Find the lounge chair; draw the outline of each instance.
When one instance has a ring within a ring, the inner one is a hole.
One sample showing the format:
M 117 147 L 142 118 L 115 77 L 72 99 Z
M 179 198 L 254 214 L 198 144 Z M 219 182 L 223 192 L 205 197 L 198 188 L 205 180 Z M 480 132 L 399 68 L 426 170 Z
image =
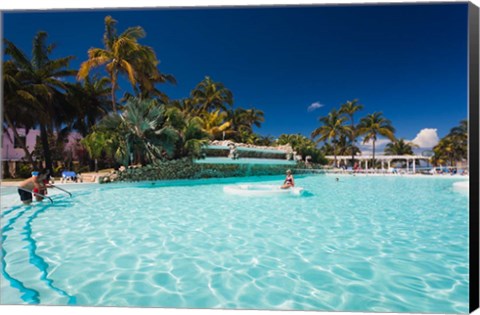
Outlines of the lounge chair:
M 77 182 L 78 176 L 77 178 L 77 174 L 73 171 L 63 171 L 62 174 L 61 183 L 70 181 Z

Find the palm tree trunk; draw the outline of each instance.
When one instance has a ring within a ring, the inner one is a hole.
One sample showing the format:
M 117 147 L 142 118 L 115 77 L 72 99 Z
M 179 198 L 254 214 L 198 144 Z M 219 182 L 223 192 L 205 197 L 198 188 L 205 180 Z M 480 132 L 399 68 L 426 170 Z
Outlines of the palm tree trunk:
M 335 139 L 333 142 L 334 163 L 334 167 L 337 167 L 337 160 L 336 149 L 336 145 L 335 141 L 336 143 Z
M 116 102 L 115 89 L 116 91 L 117 84 L 113 72 L 110 77 L 111 79 L 112 86 L 111 90 L 112 108 L 115 115 L 117 113 Z
M 26 144 L 20 137 L 16 128 L 13 124 L 10 119 L 6 113 L 4 113 L 5 121 L 6 119 L 7 123 L 12 130 L 13 131 L 15 140 L 16 140 L 24 151 L 25 152 L 25 156 L 30 164 L 33 166 L 31 167 L 36 167 L 36 163 L 34 162 L 31 154 L 26 146 Z
M 350 142 L 351 147 L 352 159 L 351 164 L 352 162 L 352 169 L 355 163 L 354 158 L 355 160 L 354 148 L 355 134 L 354 127 L 354 123 L 353 114 L 351 117 L 351 144 Z
M 375 140 L 373 140 L 373 148 L 372 152 L 373 154 L 372 158 L 373 156 L 372 163 L 372 168 L 375 169 Z
M 49 170 L 51 175 L 52 173 L 53 175 L 52 163 L 51 154 L 48 141 L 48 134 L 46 129 L 44 125 L 40 123 L 40 136 L 42 144 L 45 161 L 45 168 Z

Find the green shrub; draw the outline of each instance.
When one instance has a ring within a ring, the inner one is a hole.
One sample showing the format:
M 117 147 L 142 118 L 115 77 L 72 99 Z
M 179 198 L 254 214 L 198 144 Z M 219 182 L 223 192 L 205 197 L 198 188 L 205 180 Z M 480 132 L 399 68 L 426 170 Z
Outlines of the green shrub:
M 275 175 L 284 174 L 286 170 L 293 166 L 283 165 L 258 165 L 236 164 L 197 164 L 188 159 L 181 159 L 179 160 L 165 161 L 147 165 L 143 167 L 133 168 L 127 168 L 124 172 L 116 171 L 115 181 L 135 181 L 158 180 L 187 179 L 214 178 L 237 177 Z M 101 182 L 110 182 L 108 179 Z
M 27 178 L 31 177 L 31 173 L 33 170 L 33 168 L 28 164 L 20 164 L 17 168 L 17 177 L 23 178 Z

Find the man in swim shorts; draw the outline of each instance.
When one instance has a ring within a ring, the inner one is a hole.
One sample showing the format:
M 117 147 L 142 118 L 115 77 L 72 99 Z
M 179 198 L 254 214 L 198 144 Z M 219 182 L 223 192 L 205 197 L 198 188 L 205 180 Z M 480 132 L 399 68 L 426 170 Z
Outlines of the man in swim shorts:
M 46 185 L 44 181 L 48 179 L 49 175 L 49 171 L 44 169 L 32 172 L 31 177 L 21 182 L 18 187 L 18 191 L 21 200 L 25 205 L 29 205 L 32 201 L 33 197 L 32 192 L 41 194 L 45 195 L 47 191 Z M 36 195 L 37 201 L 43 200 L 43 197 Z

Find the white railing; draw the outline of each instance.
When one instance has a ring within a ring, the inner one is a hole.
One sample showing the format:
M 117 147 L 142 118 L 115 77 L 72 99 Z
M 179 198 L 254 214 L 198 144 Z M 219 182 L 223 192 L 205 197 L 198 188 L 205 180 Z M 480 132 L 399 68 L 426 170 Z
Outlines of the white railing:
M 308 168 L 304 169 L 299 169 L 297 168 L 293 170 L 297 174 L 373 174 L 386 175 L 407 174 L 411 175 L 415 174 L 434 175 L 468 175 L 468 167 L 459 168 L 457 167 L 448 167 L 416 167 L 415 171 L 411 168 L 372 169 L 360 169 L 354 170 L 350 168 L 347 169 L 339 168 L 328 167 L 313 169 Z

